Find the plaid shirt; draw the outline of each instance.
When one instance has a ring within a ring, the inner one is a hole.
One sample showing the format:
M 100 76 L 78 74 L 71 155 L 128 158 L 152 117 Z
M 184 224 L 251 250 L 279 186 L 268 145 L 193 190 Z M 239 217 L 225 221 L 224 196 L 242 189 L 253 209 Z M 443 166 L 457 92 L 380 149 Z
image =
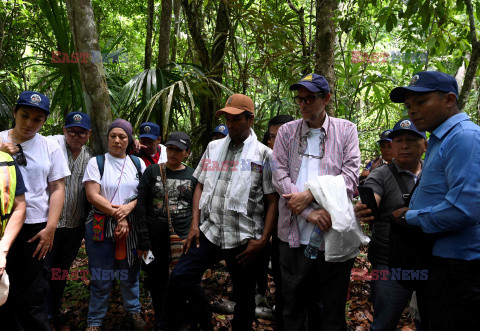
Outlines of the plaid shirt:
M 358 175 L 360 164 L 360 156 L 358 136 L 355 124 L 346 120 L 329 117 L 327 114 L 322 128 L 326 135 L 324 156 L 320 161 L 319 175 L 343 175 L 348 195 L 351 199 L 358 183 Z M 273 178 L 274 184 L 280 194 L 297 193 L 300 192 L 295 185 L 302 163 L 303 155 L 307 147 L 307 140 L 310 130 L 305 120 L 301 119 L 282 125 L 278 131 L 274 147 L 273 155 L 274 165 Z M 300 247 L 299 227 L 296 218 L 287 207 L 287 200 L 280 196 L 279 207 L 278 236 L 282 240 L 289 243 L 290 247 Z M 314 210 L 310 204 L 300 215 L 306 218 Z
M 89 161 L 93 155 L 93 151 L 88 146 L 84 145 L 78 157 L 74 160 L 70 149 L 67 147 L 65 138 L 62 134 L 50 137 L 59 143 L 66 157 L 71 174 L 65 178 L 65 196 L 64 205 L 56 228 L 75 228 L 83 224 L 87 215 L 85 215 L 85 199 L 83 183 L 82 182 L 86 167 Z
M 243 143 L 237 147 L 230 143 L 228 151 L 213 193 L 211 211 L 209 215 L 202 215 L 200 229 L 210 242 L 224 249 L 234 248 L 246 243 L 251 239 L 261 239 L 264 227 L 264 195 L 274 193 L 271 168 L 272 150 L 259 142 L 254 160 L 261 160 L 262 164 L 251 166 L 251 186 L 246 215 L 226 209 L 226 194 L 228 185 L 231 180 L 234 171 L 243 171 L 249 164 L 240 159 L 243 147 Z M 213 141 L 208 146 L 193 176 L 201 183 L 205 182 L 207 171 L 211 171 L 210 153 L 211 148 L 220 141 Z

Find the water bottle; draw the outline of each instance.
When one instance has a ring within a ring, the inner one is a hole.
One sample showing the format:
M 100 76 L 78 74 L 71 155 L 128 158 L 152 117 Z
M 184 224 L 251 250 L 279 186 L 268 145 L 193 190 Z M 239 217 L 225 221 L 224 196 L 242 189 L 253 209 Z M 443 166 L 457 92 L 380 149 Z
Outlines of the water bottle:
M 321 247 L 323 243 L 324 239 L 323 235 L 320 229 L 316 226 L 315 226 L 311 234 L 309 242 L 304 252 L 305 256 L 310 259 L 316 259 L 318 252 Z

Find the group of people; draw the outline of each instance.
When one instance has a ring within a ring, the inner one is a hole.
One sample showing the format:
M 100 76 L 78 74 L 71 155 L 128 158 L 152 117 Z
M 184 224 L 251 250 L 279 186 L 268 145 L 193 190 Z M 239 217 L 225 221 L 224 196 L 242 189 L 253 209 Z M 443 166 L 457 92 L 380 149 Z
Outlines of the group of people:
M 15 107 L 13 128 L 0 133 L 2 232 L 0 243 L 0 276 L 10 278 L 10 294 L 0 309 L 2 328 L 13 330 L 47 330 L 62 323 L 61 304 L 67 277 L 51 278 L 53 269 L 67 274 L 84 238 L 89 263 L 90 291 L 87 330 L 101 330 L 108 307 L 108 297 L 117 279 L 129 322 L 136 329 L 144 328 L 139 297 L 139 269 L 145 269 L 145 284 L 150 293 L 155 314 L 155 329 L 179 330 L 187 315 L 201 330 L 213 330 L 210 307 L 201 287 L 203 273 L 224 259 L 233 284 L 235 305 L 232 329 L 250 330 L 255 318 L 255 295 L 266 290 L 266 272 L 270 257 L 276 289 L 275 298 L 276 329 L 281 330 L 346 330 L 345 309 L 351 271 L 358 249 L 333 256 L 332 251 L 352 243 L 351 232 L 342 232 L 338 224 L 349 221 L 351 229 L 361 221 L 373 224 L 368 256 L 374 271 L 387 277 L 372 278 L 373 330 L 395 330 L 402 312 L 414 291 L 417 295 L 422 330 L 472 329 L 478 324 L 480 247 L 480 176 L 476 169 L 480 162 L 480 130 L 457 106 L 458 88 L 454 78 L 440 72 L 417 72 L 409 87 L 397 87 L 390 93 L 391 101 L 405 104 L 410 118 L 399 121 L 392 130 L 383 131 L 380 141 L 383 157 L 370 162 L 375 165 L 363 172 L 363 186 L 373 189 L 375 208 L 359 201 L 355 207 L 355 220 L 351 203 L 359 182 L 360 156 L 357 128 L 352 122 L 328 116 L 325 109 L 331 98 L 328 82 L 322 75 L 308 74 L 291 87 L 302 118 L 279 115 L 271 120 L 261 143 L 252 129 L 256 110 L 252 99 L 242 94 L 233 94 L 215 116 L 223 116 L 226 124 L 215 127 L 212 139 L 195 170 L 184 164 L 191 151 L 191 139 L 185 132 L 173 132 L 162 146 L 162 128 L 152 122 L 141 124 L 138 141 L 128 120 L 114 119 L 108 130 L 108 153 L 95 156 L 86 144 L 92 131 L 89 115 L 79 112 L 68 113 L 62 135 L 44 137 L 38 133 L 50 112 L 48 97 L 38 92 L 22 92 Z M 426 279 L 405 279 L 410 267 L 428 271 Z M 350 206 L 337 210 L 342 201 L 347 201 Z M 333 187 L 328 181 L 340 180 L 341 185 Z M 427 148 L 425 131 L 431 132 Z

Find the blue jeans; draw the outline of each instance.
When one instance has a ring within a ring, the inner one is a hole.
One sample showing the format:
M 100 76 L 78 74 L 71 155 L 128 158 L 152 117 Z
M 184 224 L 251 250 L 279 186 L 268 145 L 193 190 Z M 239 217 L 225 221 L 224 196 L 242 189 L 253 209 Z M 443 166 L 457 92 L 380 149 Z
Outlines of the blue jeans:
M 106 314 L 108 307 L 108 299 L 114 280 L 119 278 L 120 282 L 120 291 L 122 296 L 124 310 L 130 313 L 140 312 L 141 306 L 139 300 L 139 279 L 140 263 L 137 263 L 130 268 L 126 259 L 119 261 L 115 259 L 115 243 L 113 238 L 104 238 L 102 242 L 92 241 L 93 233 L 92 222 L 87 222 L 85 232 L 86 250 L 89 260 L 89 269 L 91 278 L 90 299 L 87 320 L 87 325 L 90 327 L 102 325 L 102 321 Z
M 407 305 L 410 298 L 411 298 L 412 292 L 395 280 L 390 279 L 392 274 L 389 272 L 387 273 L 379 273 L 379 280 L 371 280 L 371 293 L 374 311 L 373 322 L 370 329 L 371 331 L 380 330 L 385 331 L 392 330 L 396 330 L 399 321 L 404 310 Z M 384 265 L 374 265 L 373 270 L 384 270 L 389 271 L 388 267 Z

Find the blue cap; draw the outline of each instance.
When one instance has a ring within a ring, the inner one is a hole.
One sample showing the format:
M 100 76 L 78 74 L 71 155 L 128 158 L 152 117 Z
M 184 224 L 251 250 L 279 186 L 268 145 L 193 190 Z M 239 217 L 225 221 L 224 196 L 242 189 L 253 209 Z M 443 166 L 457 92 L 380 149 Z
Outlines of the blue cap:
M 154 140 L 158 139 L 160 136 L 160 126 L 154 123 L 150 122 L 146 122 L 140 125 L 140 133 L 139 138 L 143 138 L 145 137 Z
M 72 112 L 68 114 L 67 115 L 65 122 L 65 128 L 74 127 L 81 127 L 85 129 L 90 130 L 91 128 L 91 122 L 90 117 L 86 114 L 82 112 Z
M 315 93 L 318 92 L 329 93 L 329 85 L 327 81 L 324 76 L 312 73 L 305 76 L 297 83 L 290 86 L 290 91 L 297 90 L 302 86 L 306 88 L 310 91 Z
M 394 127 L 392 131 L 389 135 L 389 138 L 393 139 L 393 138 L 399 134 L 406 132 L 414 133 L 420 136 L 425 139 L 426 139 L 426 133 L 423 131 L 418 131 L 411 120 L 407 119 L 405 119 L 397 122 Z
M 388 130 L 384 130 L 380 135 L 380 139 L 376 142 L 379 143 L 383 141 L 387 141 L 391 142 L 392 141 L 389 136 L 392 131 L 391 129 L 386 129 Z
M 396 87 L 391 91 L 390 96 L 391 101 L 398 103 L 404 103 L 406 94 L 410 91 L 421 93 L 440 91 L 447 93 L 453 92 L 458 98 L 458 84 L 453 76 L 437 71 L 425 71 L 414 74 L 408 87 Z
M 16 106 L 17 109 L 21 106 L 35 107 L 43 111 L 48 115 L 50 114 L 50 102 L 49 98 L 41 93 L 37 92 L 29 91 L 23 91 L 20 95 L 17 101 Z
M 226 136 L 228 135 L 228 129 L 226 125 L 222 124 L 217 126 L 216 126 L 212 134 L 218 133 L 222 134 Z

